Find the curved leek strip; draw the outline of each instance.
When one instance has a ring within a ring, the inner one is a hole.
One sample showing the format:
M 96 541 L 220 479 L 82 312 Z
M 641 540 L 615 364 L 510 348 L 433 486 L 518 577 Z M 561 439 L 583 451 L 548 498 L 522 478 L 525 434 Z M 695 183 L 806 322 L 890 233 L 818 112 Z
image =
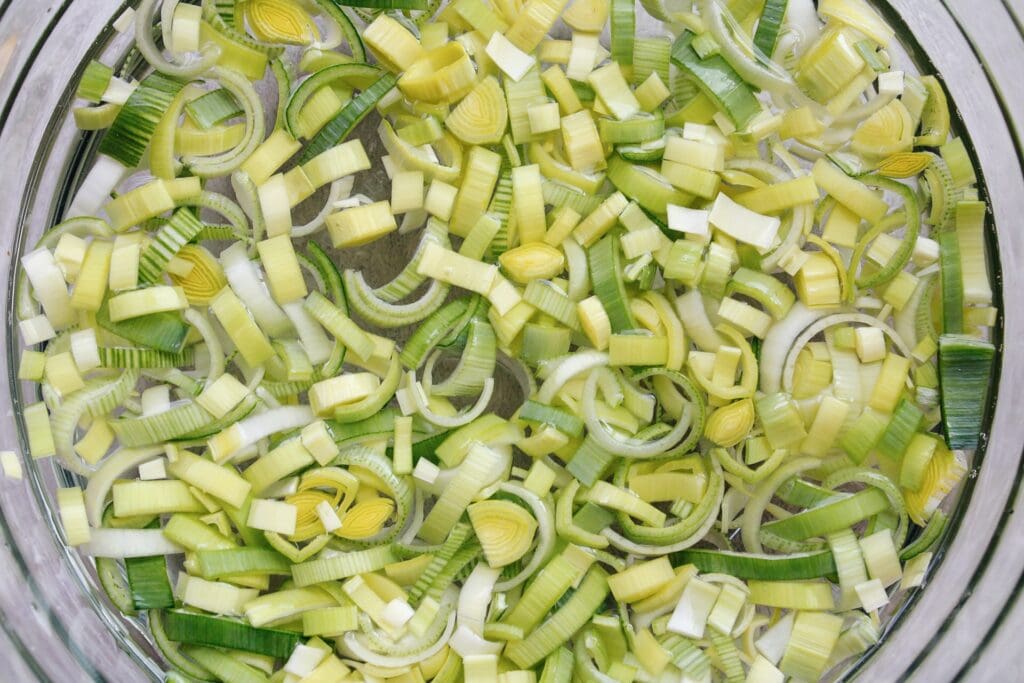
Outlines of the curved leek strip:
M 367 284 L 361 271 L 346 270 L 343 276 L 349 304 L 357 315 L 373 324 L 383 328 L 395 328 L 413 324 L 424 320 L 436 311 L 444 302 L 450 290 L 450 285 L 433 279 L 426 291 L 416 300 L 402 304 L 392 303 L 378 296 L 375 290 Z
M 183 128 L 176 130 L 175 144 L 180 153 L 184 156 L 207 156 L 225 152 L 236 146 L 244 136 L 245 128 L 244 124 L 239 123 L 228 125 L 219 125 L 204 131 L 199 131 L 189 128 Z
M 766 393 L 776 393 L 781 389 L 786 359 L 796 340 L 808 327 L 827 314 L 826 313 L 805 307 L 801 302 L 797 302 L 783 320 L 772 326 L 762 342 L 761 349 L 760 376 L 760 389 Z
M 327 198 L 318 214 L 302 225 L 293 225 L 291 232 L 292 238 L 308 237 L 322 230 L 326 223 L 327 217 L 334 212 L 334 206 L 337 202 L 350 196 L 354 183 L 354 176 L 347 176 L 331 183 Z
M 785 235 L 779 245 L 762 260 L 762 268 L 767 270 L 777 267 L 780 261 L 789 249 L 799 245 L 801 239 L 808 234 L 813 224 L 814 213 L 808 204 L 796 206 L 784 222 L 789 225 L 785 229 Z
M 437 426 L 450 429 L 463 426 L 480 416 L 488 406 L 494 389 L 494 378 L 488 377 L 484 382 L 481 393 L 473 406 L 451 417 L 436 413 L 427 405 L 426 392 L 421 383 L 415 380 L 412 381 L 412 395 L 418 413 L 427 421 Z
M 577 353 L 560 360 L 557 366 L 545 380 L 538 391 L 536 397 L 537 402 L 550 404 L 556 395 L 566 383 L 578 375 L 598 367 L 602 367 L 608 365 L 608 356 L 603 353 L 590 351 L 590 352 Z
M 708 515 L 716 516 L 725 488 L 721 467 L 712 459 L 710 468 L 705 467 L 706 460 L 693 456 L 681 461 L 670 461 L 663 465 L 657 465 L 663 461 L 650 461 L 650 467 L 657 466 L 658 474 L 681 470 L 695 471 L 690 468 L 695 466 L 701 477 L 710 469 L 710 477 L 702 489 L 695 506 L 683 517 L 666 526 L 656 527 L 638 524 L 632 520 L 631 516 L 623 513 L 617 514 L 624 531 L 631 540 L 660 545 L 678 543 L 680 539 L 692 535 L 694 528 L 706 521 Z M 623 460 L 615 471 L 613 482 L 619 486 L 625 486 L 630 478 L 631 469 L 635 461 Z
M 950 127 L 950 112 L 944 88 L 936 77 L 928 75 L 920 80 L 927 90 L 928 95 L 921 118 L 921 128 L 922 134 L 915 139 L 915 146 L 933 147 L 945 143 L 949 135 Z
M 306 561 L 324 549 L 330 540 L 330 535 L 326 534 L 316 536 L 300 548 L 275 532 L 267 532 L 263 535 L 273 549 L 285 557 L 295 565 Z
M 734 453 L 726 449 L 713 449 L 712 454 L 726 471 L 740 478 L 745 482 L 755 484 L 772 474 L 787 458 L 789 454 L 785 449 L 776 449 L 769 458 L 761 463 L 756 469 L 752 469 L 738 460 Z
M 182 161 L 194 175 L 203 178 L 225 175 L 237 169 L 256 149 L 263 142 L 265 129 L 262 100 L 250 82 L 239 73 L 220 67 L 215 67 L 210 70 L 210 76 L 220 82 L 222 86 L 231 93 L 242 107 L 246 124 L 245 135 L 235 148 L 222 154 L 206 157 L 185 157 Z
M 315 0 L 316 5 L 329 20 L 330 25 L 328 29 L 329 33 L 319 42 L 313 43 L 312 49 L 331 50 L 339 46 L 343 41 L 347 44 L 353 60 L 357 62 L 365 62 L 367 57 L 365 46 L 359 31 L 345 12 L 332 0 Z
M 108 413 L 121 404 L 138 381 L 139 373 L 134 370 L 125 370 L 119 377 L 112 379 L 94 379 L 87 382 L 84 387 L 65 400 L 52 411 L 50 418 L 56 455 L 64 466 L 76 473 L 84 476 L 91 472 L 94 468 L 85 463 L 75 454 L 73 443 L 75 432 L 82 417 L 86 415 L 97 417 Z
M 575 671 L 583 676 L 582 680 L 595 683 L 614 683 L 617 679 L 601 671 L 601 665 L 607 665 L 608 656 L 602 641 L 595 633 L 593 629 L 584 628 L 580 630 L 573 643 L 573 657 L 575 661 Z
M 172 180 L 177 177 L 181 167 L 175 156 L 180 118 L 188 102 L 197 95 L 197 87 L 191 84 L 181 90 L 171 102 L 156 128 L 150 143 L 150 167 L 154 176 L 166 180 Z
M 878 489 L 884 494 L 892 510 L 898 517 L 898 526 L 893 532 L 893 541 L 897 548 L 902 547 L 905 541 L 909 529 L 908 522 L 907 507 L 904 502 L 904 497 L 895 483 L 888 477 L 882 473 L 871 469 L 855 468 L 845 468 L 831 474 L 822 481 L 823 488 L 834 490 L 843 485 L 853 482 L 861 483 Z
M 640 380 L 657 375 L 666 377 L 688 394 L 690 401 L 680 417 L 670 431 L 662 437 L 649 441 L 644 441 L 630 437 L 624 438 L 612 434 L 597 415 L 595 401 L 599 374 L 591 373 L 583 388 L 582 410 L 588 433 L 600 446 L 625 458 L 643 459 L 685 452 L 694 445 L 702 433 L 705 417 L 705 405 L 701 395 L 687 378 L 678 373 L 664 369 L 652 368 L 637 374 L 634 379 Z
M 451 247 L 444 224 L 439 221 L 428 221 L 416 250 L 410 260 L 409 264 L 391 281 L 372 290 L 374 296 L 390 303 L 394 303 L 409 295 L 425 281 L 425 276 L 419 274 L 417 269 L 427 245 L 431 243 L 435 243 L 446 248 Z M 365 282 L 365 278 L 359 273 L 359 280 Z
M 175 13 L 180 1 L 181 0 L 163 0 L 160 4 L 160 26 L 163 45 L 170 47 L 174 44 L 174 25 Z
M 687 343 L 683 325 L 666 297 L 658 292 L 651 291 L 644 294 L 644 299 L 653 305 L 660 321 L 667 334 L 668 342 L 668 352 L 665 365 L 668 370 L 680 371 L 686 359 Z
M 207 387 L 224 374 L 225 364 L 224 354 L 219 337 L 205 314 L 195 309 L 189 309 L 184 313 L 184 317 L 201 335 L 205 344 L 209 360 L 206 381 Z
M 175 206 L 188 206 L 208 209 L 217 212 L 227 219 L 235 237 L 242 238 L 248 234 L 249 230 L 246 215 L 238 204 L 221 194 L 204 190 L 197 195 L 178 202 Z
M 907 561 L 930 550 L 933 546 L 942 536 L 948 521 L 946 514 L 940 509 L 936 509 L 927 521 L 924 529 L 917 539 L 905 546 L 899 553 L 901 561 Z M 919 517 L 914 515 L 915 522 Z
M 747 83 L 791 99 L 799 104 L 807 105 L 809 100 L 798 88 L 791 75 L 769 59 L 766 60 L 750 39 L 736 24 L 728 9 L 715 0 L 699 0 L 698 5 L 701 17 L 710 33 L 718 44 L 725 59 Z
M 733 275 L 726 289 L 726 294 L 739 293 L 757 300 L 777 320 L 784 318 L 795 302 L 795 294 L 780 281 L 772 277 L 748 268 L 741 267 Z
M 701 498 L 685 518 L 681 518 L 662 527 L 654 527 L 638 524 L 628 515 L 621 512 L 616 516 L 625 536 L 621 536 L 609 529 L 602 531 L 614 547 L 630 552 L 630 547 L 644 549 L 636 554 L 655 555 L 674 552 L 690 547 L 703 538 L 717 520 L 725 492 L 725 481 L 720 465 L 712 458 L 708 481 Z M 615 483 L 620 486 L 625 486 L 629 461 L 624 460 L 615 473 Z
M 114 483 L 126 475 L 129 471 L 163 453 L 163 446 L 133 449 L 129 448 L 120 449 L 107 458 L 99 468 L 91 474 L 84 493 L 86 510 L 90 524 L 95 528 L 101 527 L 103 514 L 107 501 Z
M 728 400 L 735 400 L 753 396 L 755 390 L 758 384 L 759 372 L 758 362 L 746 338 L 736 329 L 726 324 L 722 323 L 715 328 L 717 332 L 731 341 L 733 346 L 740 349 L 742 362 L 742 379 L 740 383 L 729 387 L 722 387 L 717 385 L 701 373 L 694 373 L 693 376 L 699 386 L 711 395 L 719 399 Z
M 618 144 L 640 145 L 651 142 L 655 149 L 659 148 L 658 141 L 664 142 L 664 121 L 662 113 L 658 111 L 652 115 L 639 114 L 632 118 L 622 121 L 616 121 L 609 119 L 602 119 L 599 126 L 602 136 L 606 142 Z
M 905 185 L 881 176 L 874 175 L 863 177 L 864 181 L 900 195 L 904 202 L 903 211 L 899 214 L 905 217 L 906 225 L 900 245 L 885 265 L 869 275 L 858 275 L 857 271 L 864 253 L 875 238 L 899 225 L 898 219 L 891 217 L 884 218 L 875 224 L 857 244 L 851 257 L 851 266 L 849 272 L 849 279 L 856 282 L 857 287 L 862 288 L 874 287 L 892 280 L 904 267 L 912 254 L 920 229 L 920 213 L 914 192 Z M 852 288 L 848 299 L 852 298 Z
M 578 305 L 582 300 L 586 299 L 590 289 L 589 266 L 586 253 L 574 239 L 566 239 L 562 244 L 562 249 L 567 270 L 569 274 L 569 285 L 567 294 L 572 301 L 576 301 Z
M 820 463 L 818 458 L 806 457 L 793 460 L 781 466 L 767 479 L 760 483 L 754 491 L 747 503 L 742 517 L 741 532 L 744 548 L 747 552 L 758 553 L 764 553 L 760 538 L 761 521 L 765 510 L 778 489 L 789 479 L 805 471 L 816 468 Z
M 88 131 L 102 130 L 110 127 L 122 109 L 122 105 L 111 103 L 107 103 L 96 106 L 77 107 L 73 110 L 73 114 L 76 126 L 79 130 Z
M 298 137 L 301 128 L 300 119 L 300 114 L 308 101 L 319 89 L 339 82 L 361 88 L 367 88 L 382 75 L 381 68 L 367 64 L 353 63 L 325 67 L 316 72 L 303 81 L 288 99 L 286 107 L 284 124 L 293 137 Z
M 793 247 L 799 245 L 801 239 L 810 232 L 815 220 L 815 213 L 809 204 L 799 204 L 783 215 L 783 223 L 779 231 L 781 242 L 762 258 L 761 265 L 762 272 L 770 272 L 776 268 L 784 255 Z M 726 173 L 738 171 L 750 174 L 752 178 L 772 184 L 785 182 L 795 177 L 796 172 L 792 170 L 788 173 L 782 169 L 758 159 L 749 159 L 737 158 L 728 160 Z M 777 153 L 783 149 L 772 146 L 778 155 L 790 166 L 791 161 L 789 154 L 781 155 Z
M 809 234 L 806 239 L 807 243 L 817 246 L 832 262 L 836 269 L 839 281 L 839 296 L 840 300 L 845 300 L 853 289 L 841 255 L 838 250 L 829 243 L 814 234 Z
M 932 335 L 934 329 L 931 325 L 931 295 L 937 280 L 937 276 L 933 274 L 920 278 L 917 287 L 902 310 L 894 314 L 894 328 L 908 348 L 916 348 L 921 340 Z M 926 325 L 919 325 L 919 321 L 922 315 L 926 316 Z
M 498 143 L 504 134 L 508 124 L 508 112 L 504 93 L 494 76 L 489 76 L 477 84 L 459 103 L 445 120 L 445 125 L 457 137 L 465 143 L 478 145 Z
M 453 598 L 449 592 L 441 591 L 439 597 L 440 602 L 433 617 L 433 621 L 424 627 L 421 623 L 417 623 L 416 633 L 407 633 L 396 639 L 380 628 L 376 627 L 368 615 L 362 612 L 359 616 L 359 625 L 365 646 L 381 655 L 389 657 L 401 657 L 420 654 L 440 639 L 447 627 L 450 615 L 455 614 L 458 619 Z M 436 654 L 447 656 L 448 651 L 443 648 Z M 439 602 L 431 597 L 435 604 Z
M 438 639 L 432 644 L 413 654 L 404 656 L 388 656 L 379 654 L 367 646 L 364 639 L 355 633 L 347 633 L 339 646 L 365 663 L 391 670 L 398 668 L 409 667 L 427 659 L 446 647 L 455 630 L 456 620 L 456 613 L 453 609 L 447 617 L 447 623 L 444 630 Z
M 937 155 L 929 154 L 931 162 L 924 172 L 924 179 L 927 184 L 931 201 L 931 207 L 928 217 L 928 222 L 932 225 L 941 228 L 949 226 L 955 215 L 954 181 L 948 166 L 942 158 Z
M 708 316 L 702 295 L 698 289 L 695 288 L 676 298 L 676 310 L 679 320 L 683 323 L 686 333 L 702 351 L 709 352 L 716 351 L 723 344 L 723 340 L 716 332 Z M 770 329 L 774 330 L 778 326 L 774 326 Z
M 424 386 L 428 393 L 439 396 L 467 396 L 479 393 L 487 379 L 493 376 L 496 363 L 496 339 L 493 328 L 487 323 L 475 319 L 470 321 L 465 347 L 458 364 L 445 380 L 439 383 L 434 383 L 432 378 L 433 362 L 429 361 L 424 373 Z
M 569 165 L 558 160 L 541 143 L 533 142 L 529 148 L 529 158 L 532 163 L 538 164 L 544 177 L 561 182 L 579 189 L 587 193 L 593 194 L 598 192 L 604 182 L 605 174 L 600 172 L 592 173 L 586 173 L 575 170 Z
M 104 238 L 113 236 L 113 231 L 107 222 L 98 218 L 78 217 L 69 219 L 53 227 L 42 236 L 36 244 L 34 250 L 45 249 L 54 249 L 64 235 L 71 234 L 80 237 L 94 236 Z M 26 320 L 38 316 L 39 306 L 33 299 L 33 293 L 29 288 L 30 280 L 26 270 L 22 268 L 17 272 L 15 288 L 16 312 L 18 320 Z
M 277 106 L 274 119 L 274 131 L 283 128 L 284 116 L 284 112 L 287 102 L 287 98 L 292 86 L 292 76 L 282 60 L 279 56 L 270 62 L 271 71 L 277 86 Z
M 152 28 L 159 0 L 142 0 L 135 14 L 135 29 L 136 45 L 140 53 L 150 65 L 160 72 L 177 78 L 193 78 L 208 71 L 219 60 L 221 51 L 217 45 L 210 43 L 202 45 L 198 56 L 189 58 L 182 64 L 176 64 L 166 59 L 154 40 Z
M 874 317 L 865 314 L 855 313 L 840 313 L 820 318 L 809 325 L 789 344 L 782 369 L 781 386 L 787 392 L 792 392 L 794 371 L 799 353 L 810 340 L 828 328 L 838 325 L 852 323 L 858 323 L 879 329 L 890 339 L 902 356 L 910 358 L 910 349 L 901 336 L 890 326 Z
M 456 182 L 462 171 L 462 148 L 454 137 L 446 133 L 436 145 L 437 155 L 442 161 L 436 162 L 431 155 L 401 139 L 387 121 L 382 121 L 378 130 L 382 141 L 389 154 L 397 158 L 406 169 L 422 171 L 426 177 L 448 183 Z
M 134 168 L 140 164 L 166 110 L 185 86 L 184 81 L 157 73 L 152 73 L 143 80 L 127 100 L 100 144 L 100 153 L 109 156 L 127 168 Z M 72 208 L 83 209 L 76 197 L 76 203 Z M 117 177 L 114 184 L 121 180 Z
M 362 641 L 366 647 L 383 656 L 395 658 L 423 654 L 445 633 L 451 615 L 455 615 L 457 623 L 459 618 L 456 610 L 455 599 L 450 592 L 442 591 L 434 602 L 437 608 L 432 621 L 428 625 L 417 624 L 416 633 L 407 633 L 396 639 L 381 628 L 377 628 L 366 613 L 359 614 L 359 624 Z M 436 654 L 447 654 L 443 648 Z
M 399 386 L 402 375 L 402 368 L 398 355 L 394 354 L 391 359 L 387 371 L 378 388 L 373 394 L 355 403 L 336 407 L 334 413 L 334 419 L 343 422 L 354 422 L 365 419 L 375 414 L 391 400 Z
M 838 497 L 819 506 L 787 517 L 769 522 L 760 529 L 762 543 L 774 547 L 778 540 L 784 549 L 791 544 L 800 545 L 807 543 L 809 539 L 845 529 L 885 510 L 888 504 L 886 496 L 875 488 L 868 488 L 851 495 Z M 821 545 L 811 541 L 816 547 Z

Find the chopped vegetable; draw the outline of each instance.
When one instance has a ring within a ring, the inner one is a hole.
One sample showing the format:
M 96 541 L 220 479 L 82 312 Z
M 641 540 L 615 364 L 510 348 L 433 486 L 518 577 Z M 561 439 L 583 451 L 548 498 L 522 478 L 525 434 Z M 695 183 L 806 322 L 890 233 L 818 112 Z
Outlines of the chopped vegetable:
M 999 323 L 986 248 L 987 210 L 964 138 L 949 139 L 950 111 L 940 82 L 891 69 L 887 50 L 896 33 L 864 0 L 820 0 L 805 33 L 800 2 L 700 2 L 693 13 L 642 2 L 670 37 L 639 37 L 633 0 L 454 0 L 442 8 L 423 0 L 220 0 L 198 4 L 165 2 L 155 40 L 156 1 L 144 0 L 134 17 L 138 50 L 154 70 L 136 85 L 98 61 L 85 67 L 76 95 L 91 106 L 75 112 L 82 129 L 106 130 L 68 215 L 20 259 L 15 310 L 23 343 L 17 380 L 41 384 L 43 399 L 20 410 L 31 458 L 55 457 L 86 486 L 57 489 L 56 510 L 67 543 L 95 559 L 102 584 L 126 615 L 143 609 L 168 666 L 189 680 L 330 682 L 372 680 L 502 683 L 660 680 L 817 681 L 877 640 L 889 592 L 921 586 L 951 498 L 983 436 L 996 350 L 989 331 Z M 374 251 L 408 256 L 388 281 L 361 263 Z M 256 88 L 269 69 L 278 104 L 267 112 Z M 8 478 L 22 477 L 20 457 L 3 450 L 0 462 Z M 367 19 L 360 33 L 347 12 Z

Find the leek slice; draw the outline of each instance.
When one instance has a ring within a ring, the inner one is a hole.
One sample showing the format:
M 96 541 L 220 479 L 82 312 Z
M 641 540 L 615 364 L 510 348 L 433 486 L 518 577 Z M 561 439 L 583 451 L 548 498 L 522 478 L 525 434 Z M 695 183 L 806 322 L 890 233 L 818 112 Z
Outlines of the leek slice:
M 164 632 L 170 640 L 185 643 L 195 643 L 279 657 L 288 657 L 300 640 L 299 635 L 286 631 L 256 628 L 237 621 L 176 610 L 169 610 L 162 614 Z
M 525 555 L 532 543 L 537 523 L 531 515 L 519 506 L 507 501 L 492 500 L 479 502 L 469 506 L 467 510 L 475 532 L 481 543 L 487 562 L 491 567 L 500 568 L 515 562 Z
M 355 97 L 309 141 L 300 156 L 300 162 L 305 163 L 345 140 L 359 122 L 363 120 L 378 102 L 395 86 L 397 79 L 391 74 L 384 74 Z
M 100 153 L 107 155 L 129 168 L 137 166 L 141 161 L 158 123 L 174 97 L 185 85 L 184 81 L 158 73 L 154 73 L 144 79 L 125 103 L 104 137 L 100 149 Z
M 743 579 L 766 578 L 779 581 L 792 580 L 814 579 L 830 575 L 835 571 L 835 564 L 829 551 L 820 551 L 790 555 L 765 555 L 729 551 L 697 550 L 685 550 L 673 555 L 673 562 L 677 564 L 694 564 L 704 573 L 723 573 Z
M 942 385 L 942 401 L 946 440 L 950 447 L 955 449 L 976 447 L 980 436 L 985 408 L 984 396 L 987 392 L 995 350 L 991 343 L 965 336 L 945 334 L 939 338 L 939 372 Z
M 366 64 L 346 63 L 324 67 L 302 82 L 299 86 L 289 97 L 285 110 L 285 125 L 292 136 L 298 136 L 302 127 L 301 120 L 303 109 L 315 94 L 323 88 L 340 83 L 350 86 L 365 88 L 371 86 L 374 81 L 382 75 L 379 68 Z
M 504 134 L 507 126 L 508 116 L 504 95 L 496 79 L 488 77 L 475 86 L 459 103 L 445 120 L 445 124 L 452 133 L 468 144 L 485 144 L 498 142 Z
M 572 634 L 589 619 L 602 603 L 609 591 L 605 572 L 596 567 L 588 571 L 579 587 L 560 610 L 556 612 L 539 628 L 522 641 L 509 644 L 505 651 L 506 656 L 521 667 L 529 667 L 543 659 L 549 654 L 557 650 L 564 638 Z
M 721 111 L 725 112 L 737 128 L 743 128 L 756 115 L 760 112 L 760 106 L 746 82 L 737 74 L 726 60 L 717 55 L 701 58 L 691 46 L 696 35 L 689 31 L 683 31 L 672 45 L 671 56 L 672 62 L 679 68 L 689 73 L 696 81 L 704 94 L 712 99 Z

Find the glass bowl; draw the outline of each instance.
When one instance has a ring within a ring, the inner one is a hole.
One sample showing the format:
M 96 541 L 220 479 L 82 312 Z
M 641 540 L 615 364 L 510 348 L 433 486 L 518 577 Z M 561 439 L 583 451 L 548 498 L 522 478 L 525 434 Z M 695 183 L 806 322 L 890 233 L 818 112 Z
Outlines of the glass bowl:
M 1014 402 L 1024 384 L 1024 347 L 1001 342 L 1024 337 L 1024 276 L 1013 267 L 1024 255 L 1024 233 L 1018 225 L 1024 213 L 1021 136 L 1024 131 L 1024 4 L 1019 0 L 891 0 L 877 3 L 910 53 L 896 56 L 901 67 L 940 74 L 951 97 L 956 125 L 967 138 L 992 215 L 989 237 L 1001 324 L 994 334 L 1001 360 L 994 382 L 986 435 L 959 496 L 949 529 L 937 553 L 925 587 L 902 599 L 881 643 L 834 677 L 870 681 L 1021 680 L 1024 666 L 1013 651 L 1024 623 L 1024 601 L 1017 600 L 1024 583 L 1024 518 L 1012 515 L 1021 497 L 1021 463 L 1024 426 Z M 109 27 L 134 2 L 117 0 L 0 0 L 0 226 L 7 266 L 0 275 L 5 298 L 6 362 L 0 363 L 0 377 L 7 389 L 0 391 L 0 447 L 28 451 L 19 407 L 35 400 L 33 390 L 12 377 L 19 351 L 13 312 L 13 274 L 20 254 L 60 216 L 93 152 L 98 136 L 78 132 L 70 114 L 75 87 L 84 65 L 94 57 L 112 64 L 125 54 L 132 40 Z M 143 624 L 122 616 L 108 604 L 89 564 L 62 543 L 51 492 L 70 480 L 52 461 L 25 462 L 25 481 L 0 480 L 0 661 L 4 661 L 3 681 L 137 681 L 165 679 L 160 660 Z

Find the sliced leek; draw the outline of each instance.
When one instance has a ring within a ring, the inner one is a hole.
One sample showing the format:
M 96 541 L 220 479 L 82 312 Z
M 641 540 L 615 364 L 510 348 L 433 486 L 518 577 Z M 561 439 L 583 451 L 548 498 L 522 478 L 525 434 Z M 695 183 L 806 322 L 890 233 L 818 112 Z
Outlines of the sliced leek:
M 892 27 L 862 0 L 782 1 L 640 2 L 666 36 L 640 37 L 631 0 L 380 0 L 208 0 L 198 4 L 144 0 L 134 17 L 137 51 L 156 71 L 137 84 L 96 61 L 86 68 L 75 94 L 92 106 L 75 111 L 80 128 L 107 130 L 65 220 L 26 251 L 15 279 L 15 315 L 25 347 L 17 380 L 39 383 L 41 399 L 20 411 L 31 457 L 50 457 L 89 483 L 55 494 L 64 540 L 96 558 L 99 582 L 126 615 L 143 609 L 166 661 L 190 679 L 264 681 L 424 680 L 505 683 L 658 680 L 814 680 L 877 641 L 890 585 L 917 586 L 947 519 L 942 511 L 984 437 L 999 320 L 987 251 L 987 208 L 965 139 L 949 137 L 951 113 L 940 81 L 891 69 Z M 264 111 L 256 86 L 269 65 L 278 106 Z M 4 472 L 19 475 L 18 458 L 3 452 Z M 383 279 L 375 263 L 401 262 Z

